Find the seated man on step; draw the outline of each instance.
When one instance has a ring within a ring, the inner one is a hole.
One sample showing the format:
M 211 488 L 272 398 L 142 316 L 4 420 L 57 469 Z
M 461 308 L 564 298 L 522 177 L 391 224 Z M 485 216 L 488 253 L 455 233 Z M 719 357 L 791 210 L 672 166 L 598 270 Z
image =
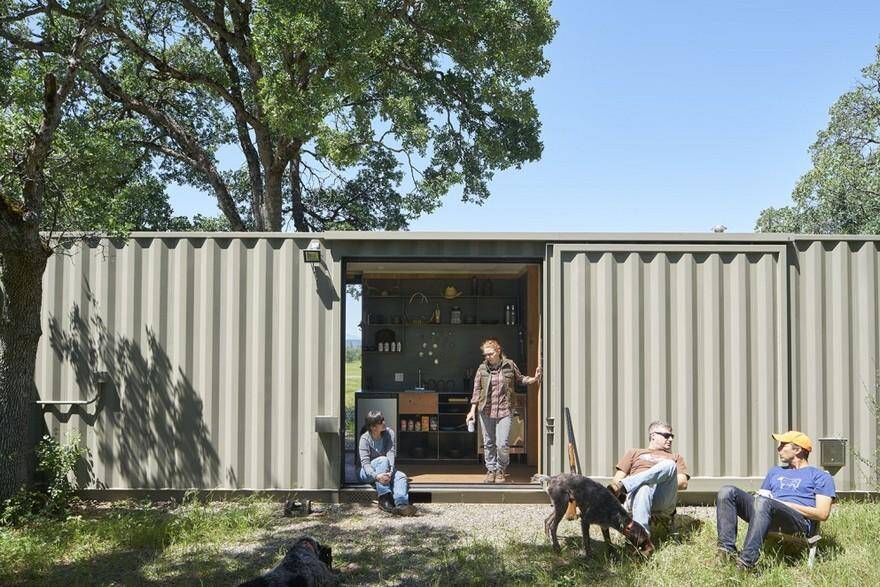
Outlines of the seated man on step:
M 678 490 L 687 488 L 689 476 L 686 464 L 682 456 L 671 451 L 672 442 L 674 438 L 671 426 L 665 422 L 658 420 L 651 423 L 648 429 L 649 437 L 649 444 L 647 448 L 637 448 L 628 450 L 618 463 L 613 479 L 608 488 L 631 510 L 634 520 L 650 532 L 649 521 L 652 513 L 670 513 L 675 510 Z

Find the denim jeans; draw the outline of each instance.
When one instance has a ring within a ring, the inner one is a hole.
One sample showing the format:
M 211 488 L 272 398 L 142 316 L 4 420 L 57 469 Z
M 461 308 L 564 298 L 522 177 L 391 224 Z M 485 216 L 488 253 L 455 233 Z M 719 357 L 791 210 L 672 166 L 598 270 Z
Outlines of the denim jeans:
M 627 504 L 632 513 L 633 519 L 649 531 L 649 520 L 652 512 L 666 513 L 674 510 L 677 500 L 678 481 L 677 476 L 678 472 L 675 460 L 663 459 L 646 471 L 624 478 L 621 483 L 627 489 Z
M 480 419 L 483 437 L 484 453 L 485 464 L 488 471 L 505 471 L 509 463 L 509 437 L 512 419 L 510 415 L 499 419 L 488 417 L 480 413 Z
M 761 496 L 754 496 L 739 488 L 727 485 L 719 490 L 716 501 L 716 509 L 718 540 L 718 547 L 735 553 L 737 529 L 737 518 L 741 518 L 749 524 L 742 550 L 739 557 L 746 564 L 753 565 L 757 562 L 762 544 L 768 532 L 773 531 L 789 534 L 802 534 L 808 537 L 812 532 L 813 525 L 798 512 L 779 501 Z
M 399 470 L 395 470 L 393 474 L 392 479 L 388 484 L 379 483 L 374 476 L 368 475 L 362 467 L 359 471 L 359 477 L 361 482 L 374 483 L 379 497 L 392 491 L 395 504 L 399 506 L 409 504 L 408 487 L 408 481 L 406 475 Z M 390 463 L 387 457 L 381 456 L 371 460 L 371 465 L 377 475 L 390 471 Z

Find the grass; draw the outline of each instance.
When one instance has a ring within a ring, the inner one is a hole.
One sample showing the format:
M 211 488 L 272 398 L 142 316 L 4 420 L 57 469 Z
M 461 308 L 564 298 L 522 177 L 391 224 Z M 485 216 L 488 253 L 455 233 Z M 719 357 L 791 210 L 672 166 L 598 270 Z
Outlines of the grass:
M 346 435 L 354 439 L 355 429 L 354 419 L 355 413 L 355 392 L 361 388 L 361 360 L 359 360 L 345 363 L 345 403 L 346 425 Z
M 625 556 L 620 562 L 606 558 L 602 540 L 593 541 L 593 558 L 581 555 L 576 524 L 569 524 L 563 535 L 563 551 L 557 555 L 542 538 L 530 543 L 510 539 L 500 548 L 479 539 L 479 530 L 466 534 L 459 528 L 417 523 L 384 527 L 376 516 L 362 518 L 358 506 L 344 506 L 320 516 L 282 518 L 279 504 L 252 498 L 208 505 L 195 502 L 160 507 L 129 502 L 87 509 L 64 521 L 45 521 L 20 529 L 0 528 L 0 584 L 79 585 L 196 585 L 231 584 L 256 575 L 275 564 L 283 554 L 286 542 L 308 532 L 334 547 L 334 564 L 344 584 L 580 585 L 585 584 L 632 585 L 880 585 L 880 503 L 844 503 L 836 506 L 832 518 L 821 527 L 824 538 L 814 569 L 806 568 L 805 553 L 787 554 L 766 547 L 756 575 L 743 575 L 715 559 L 715 524 L 691 525 L 677 540 L 659 538 L 659 550 L 647 562 Z

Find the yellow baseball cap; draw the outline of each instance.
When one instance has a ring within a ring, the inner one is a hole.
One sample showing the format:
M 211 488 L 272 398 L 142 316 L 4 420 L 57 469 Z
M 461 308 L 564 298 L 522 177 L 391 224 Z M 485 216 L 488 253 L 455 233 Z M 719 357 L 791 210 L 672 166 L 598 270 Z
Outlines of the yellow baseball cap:
M 779 442 L 796 444 L 798 446 L 809 452 L 812 452 L 812 443 L 810 438 L 806 435 L 799 431 L 795 431 L 791 430 L 784 433 L 772 434 L 772 437 Z

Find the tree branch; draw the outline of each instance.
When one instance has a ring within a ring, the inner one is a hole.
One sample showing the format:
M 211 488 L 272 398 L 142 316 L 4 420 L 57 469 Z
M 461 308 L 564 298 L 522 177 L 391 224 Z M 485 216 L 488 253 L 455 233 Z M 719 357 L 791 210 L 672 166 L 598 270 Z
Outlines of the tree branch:
M 95 78 L 104 93 L 110 98 L 120 102 L 129 109 L 142 115 L 164 131 L 183 151 L 187 159 L 183 161 L 203 173 L 214 191 L 221 209 L 229 220 L 233 230 L 244 231 L 245 227 L 227 186 L 216 166 L 212 157 L 199 143 L 186 128 L 164 111 L 154 107 L 130 95 L 95 64 L 88 64 L 87 69 Z

